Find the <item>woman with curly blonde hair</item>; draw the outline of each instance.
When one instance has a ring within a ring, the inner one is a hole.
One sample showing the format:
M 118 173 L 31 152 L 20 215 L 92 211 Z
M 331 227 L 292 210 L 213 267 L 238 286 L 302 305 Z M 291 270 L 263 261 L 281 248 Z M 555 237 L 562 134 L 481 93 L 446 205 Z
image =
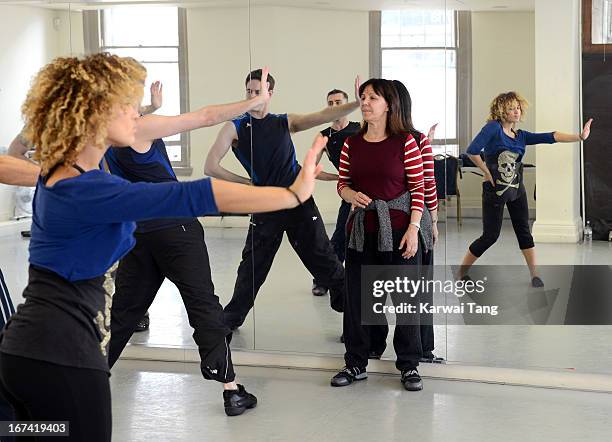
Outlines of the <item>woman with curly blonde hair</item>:
M 588 120 L 579 134 L 566 134 L 558 132 L 542 133 L 533 133 L 520 129 L 516 129 L 516 125 L 521 121 L 528 104 L 526 100 L 517 93 L 511 91 L 497 96 L 491 103 L 489 119 L 467 149 L 468 156 L 484 173 L 482 201 L 483 234 L 470 245 L 461 265 L 459 277 L 468 278 L 467 271 L 482 254 L 497 241 L 500 233 L 505 205 L 508 209 L 514 230 L 521 250 L 531 273 L 531 283 L 533 287 L 543 287 L 544 283 L 537 273 L 534 242 L 530 231 L 527 195 L 523 181 L 523 165 L 521 161 L 527 145 L 548 144 L 559 142 L 574 142 L 586 140 L 589 136 L 592 119 Z M 484 151 L 484 162 L 480 155 Z
M 133 183 L 101 171 L 98 166 L 108 146 L 128 146 L 133 144 L 137 130 L 138 106 L 142 96 L 146 70 L 132 59 L 96 53 L 83 59 L 58 58 L 42 69 L 35 78 L 23 107 L 26 137 L 37 147 L 36 156 L 42 167 L 34 199 L 29 279 L 23 295 L 25 301 L 8 322 L 0 338 L 0 392 L 13 405 L 18 421 L 69 421 L 70 440 L 111 441 L 111 407 L 107 355 L 111 300 L 103 288 L 104 273 L 134 246 L 135 221 L 163 217 L 197 216 L 221 211 L 242 213 L 272 211 L 296 207 L 312 195 L 315 177 L 320 170 L 315 161 L 326 140 L 318 137 L 306 157 L 303 169 L 289 188 L 253 187 L 208 178 L 189 182 Z

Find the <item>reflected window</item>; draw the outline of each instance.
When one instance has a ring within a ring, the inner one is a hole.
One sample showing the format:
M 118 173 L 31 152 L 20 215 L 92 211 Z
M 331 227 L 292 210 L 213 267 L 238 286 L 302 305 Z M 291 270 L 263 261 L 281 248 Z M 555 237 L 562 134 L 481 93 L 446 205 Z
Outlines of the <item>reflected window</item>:
M 381 12 L 381 50 L 382 78 L 402 80 L 410 92 L 413 104 L 412 111 L 414 126 L 425 133 L 433 123 L 439 123 L 436 133 L 436 141 L 443 144 L 433 146 L 434 154 L 445 153 L 458 155 L 457 114 L 457 55 L 456 16 L 454 11 L 433 10 L 429 11 L 407 10 L 389 10 Z
M 612 0 L 594 0 L 592 3 L 591 27 L 592 44 L 608 44 L 612 43 Z
M 97 50 L 132 57 L 144 65 L 147 70 L 147 76 L 143 104 L 147 106 L 150 102 L 150 84 L 155 81 L 161 81 L 163 85 L 163 105 L 156 113 L 162 115 L 174 115 L 187 111 L 187 76 L 181 73 L 186 72 L 186 50 L 181 37 L 185 25 L 184 12 L 181 8 L 161 6 L 119 6 L 100 10 L 97 22 L 99 29 L 95 34 L 98 38 Z M 189 140 L 188 133 L 164 138 L 170 159 L 176 168 L 189 168 Z

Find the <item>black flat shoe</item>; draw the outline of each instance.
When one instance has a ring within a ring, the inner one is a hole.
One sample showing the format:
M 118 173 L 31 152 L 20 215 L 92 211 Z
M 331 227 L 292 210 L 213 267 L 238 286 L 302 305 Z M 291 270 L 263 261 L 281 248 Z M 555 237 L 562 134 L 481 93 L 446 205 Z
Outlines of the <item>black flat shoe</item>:
M 544 283 L 542 279 L 540 277 L 536 276 L 532 278 L 531 283 L 532 287 L 537 288 L 542 288 L 544 287 Z
M 401 373 L 401 382 L 406 390 L 411 391 L 419 391 L 423 389 L 423 385 L 422 380 L 419 374 L 417 369 L 403 370 Z
M 238 416 L 248 409 L 254 408 L 257 404 L 257 398 L 252 394 L 247 392 L 244 386 L 238 383 L 238 390 L 224 390 L 223 395 L 225 412 L 227 416 Z
M 328 288 L 326 287 L 320 286 L 316 284 L 313 284 L 312 290 L 312 294 L 315 296 L 324 296 L 327 294 L 328 290 Z
M 150 326 L 150 320 L 149 315 L 150 314 L 146 313 L 137 324 L 135 330 L 135 332 L 143 332 L 148 330 Z
M 445 363 L 445 359 L 444 358 L 435 356 L 432 352 L 425 352 L 422 357 L 421 356 L 420 362 L 424 363 L 428 363 L 441 364 Z
M 358 381 L 367 379 L 367 373 L 365 368 L 353 367 L 345 367 L 335 375 L 331 380 L 331 386 L 336 387 L 341 387 L 351 385 L 354 381 Z

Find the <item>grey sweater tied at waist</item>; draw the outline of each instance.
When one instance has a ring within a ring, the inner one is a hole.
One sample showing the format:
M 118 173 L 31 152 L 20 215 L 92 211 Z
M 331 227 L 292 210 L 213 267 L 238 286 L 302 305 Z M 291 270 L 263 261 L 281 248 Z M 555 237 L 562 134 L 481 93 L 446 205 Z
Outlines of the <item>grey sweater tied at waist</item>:
M 395 199 L 390 201 L 378 200 L 373 200 L 365 209 L 361 208 L 355 208 L 350 214 L 347 224 L 352 218 L 353 224 L 348 243 L 348 247 L 362 253 L 365 240 L 364 220 L 366 211 L 371 211 L 376 210 L 379 224 L 378 237 L 378 251 L 383 252 L 393 252 L 393 246 L 392 228 L 389 209 L 398 210 L 410 215 L 410 204 L 411 200 L 409 191 Z M 419 235 L 424 245 L 425 252 L 429 251 L 433 249 L 433 234 L 432 219 L 428 209 L 425 206 L 420 223 Z

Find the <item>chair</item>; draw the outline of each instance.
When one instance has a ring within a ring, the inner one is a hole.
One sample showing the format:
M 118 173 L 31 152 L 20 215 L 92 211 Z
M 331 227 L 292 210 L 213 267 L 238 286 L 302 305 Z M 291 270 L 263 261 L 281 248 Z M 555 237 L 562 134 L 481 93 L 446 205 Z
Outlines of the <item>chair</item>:
M 456 214 L 458 226 L 462 226 L 462 219 L 461 200 L 458 181 L 462 176 L 461 167 L 461 160 L 451 155 L 447 155 L 439 154 L 434 157 L 434 173 L 436 181 L 436 187 L 438 200 L 445 200 L 450 201 L 450 196 L 456 196 L 457 214 Z

